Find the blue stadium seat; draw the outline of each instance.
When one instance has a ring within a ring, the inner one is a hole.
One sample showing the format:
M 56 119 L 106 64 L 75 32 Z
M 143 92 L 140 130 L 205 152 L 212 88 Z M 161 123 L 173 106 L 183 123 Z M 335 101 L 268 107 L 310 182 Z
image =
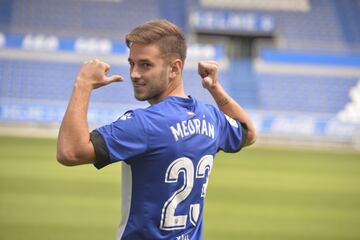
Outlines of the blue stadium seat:
M 261 108 L 265 110 L 299 112 L 328 113 L 338 113 L 350 99 L 348 95 L 348 90 L 357 83 L 357 78 L 322 77 L 310 76 L 293 76 L 273 75 L 263 74 L 258 76 L 260 109 Z
M 21 99 L 44 100 L 52 101 L 53 100 L 64 101 L 68 100 L 72 90 L 73 83 L 80 66 L 79 64 L 55 62 L 35 61 L 0 59 L 1 88 L 0 97 L 5 98 Z M 100 89 L 94 93 L 93 97 L 95 102 L 128 102 L 133 99 L 131 83 L 130 81 L 125 81 L 124 83 L 114 84 L 112 88 L 107 87 Z M 128 75 L 128 70 L 124 67 L 114 67 L 112 70 L 113 73 L 119 73 L 125 76 Z
M 122 39 L 125 33 L 138 24 L 150 19 L 158 18 L 162 16 L 160 5 L 166 2 L 162 0 L 85 1 L 81 0 L 50 1 L 42 0 L 33 1 L 17 0 L 3 0 L 0 9 L 0 31 L 5 33 L 34 34 L 48 34 L 60 37 L 88 37 L 118 39 Z M 225 87 L 235 99 L 247 107 L 275 111 L 293 111 L 335 113 L 341 110 L 349 100 L 348 92 L 358 79 L 347 77 L 329 77 L 264 74 L 257 73 L 252 70 L 252 59 L 238 62 L 230 58 L 229 70 L 221 73 L 220 78 Z M 242 13 L 255 13 L 268 14 L 275 18 L 277 30 L 274 42 L 279 49 L 306 51 L 315 49 L 330 52 L 345 52 L 360 51 L 360 9 L 356 0 L 317 0 L 311 1 L 311 9 L 306 12 L 243 10 L 233 10 Z M 71 94 L 73 83 L 80 64 L 58 61 L 15 60 L 10 57 L 0 59 L 0 98 L 36 101 L 55 101 L 66 102 Z M 112 67 L 112 72 L 124 75 L 127 81 L 97 90 L 92 97 L 92 101 L 96 103 L 109 103 L 120 104 L 135 103 L 127 66 L 119 66 Z M 203 89 L 196 70 L 186 69 L 184 73 L 185 86 L 189 94 L 206 102 L 213 102 L 211 96 Z M 203 10 L 223 11 L 223 9 L 203 8 L 198 0 L 187 0 L 187 12 Z M 184 23 L 188 20 L 185 15 Z

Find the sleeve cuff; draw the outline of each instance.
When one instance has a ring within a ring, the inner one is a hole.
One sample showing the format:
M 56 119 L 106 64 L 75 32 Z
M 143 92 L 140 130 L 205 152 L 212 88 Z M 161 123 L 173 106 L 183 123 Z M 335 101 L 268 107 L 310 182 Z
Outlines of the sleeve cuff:
M 247 124 L 241 123 L 241 124 L 242 140 L 241 145 L 239 150 L 243 148 L 246 144 L 248 133 L 248 129 L 246 125 Z
M 104 140 L 101 134 L 96 130 L 95 130 L 90 133 L 90 140 L 92 143 L 94 147 L 96 159 L 96 161 L 94 164 L 94 166 L 98 169 L 100 169 L 110 164 L 111 163 L 107 148 Z

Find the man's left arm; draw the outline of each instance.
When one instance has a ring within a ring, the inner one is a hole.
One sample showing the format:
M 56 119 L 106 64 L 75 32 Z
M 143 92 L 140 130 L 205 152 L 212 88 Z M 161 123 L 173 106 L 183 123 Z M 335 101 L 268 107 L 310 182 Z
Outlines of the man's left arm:
M 247 130 L 247 138 L 245 144 L 245 146 L 253 144 L 256 140 L 256 132 L 252 121 L 247 113 L 235 100 L 231 98 L 222 86 L 218 80 L 218 66 L 217 62 L 213 61 L 201 61 L 198 66 L 198 70 L 202 80 L 203 87 L 207 89 L 211 94 L 220 110 L 230 117 L 237 120 L 246 126 Z

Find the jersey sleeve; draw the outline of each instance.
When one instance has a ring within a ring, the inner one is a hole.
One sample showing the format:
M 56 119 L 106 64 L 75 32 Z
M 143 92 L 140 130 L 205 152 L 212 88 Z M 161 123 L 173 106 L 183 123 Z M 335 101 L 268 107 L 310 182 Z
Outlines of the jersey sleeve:
M 225 152 L 236 152 L 238 151 L 245 145 L 247 137 L 247 133 L 248 131 L 246 125 L 232 118 L 221 112 L 218 112 L 218 116 L 220 123 L 220 127 L 219 132 L 220 136 L 219 141 L 219 150 L 223 150 Z
M 108 125 L 106 125 L 96 129 L 90 133 L 90 139 L 94 146 L 96 158 L 96 162 L 94 166 L 99 169 L 109 164 L 120 161 L 128 161 L 144 153 L 147 147 L 147 141 L 145 129 L 140 120 L 140 117 L 131 111 L 126 113 L 116 121 Z

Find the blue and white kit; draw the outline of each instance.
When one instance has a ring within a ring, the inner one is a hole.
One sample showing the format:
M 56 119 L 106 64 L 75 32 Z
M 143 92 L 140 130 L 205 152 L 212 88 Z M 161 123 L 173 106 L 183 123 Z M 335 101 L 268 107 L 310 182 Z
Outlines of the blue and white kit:
M 127 112 L 115 122 L 97 129 L 91 132 L 91 140 L 95 148 L 96 160 L 95 167 L 100 168 L 115 162 L 122 161 L 122 219 L 119 229 L 118 239 L 130 240 L 147 239 L 161 239 L 197 240 L 203 238 L 203 211 L 205 194 L 215 155 L 220 150 L 227 152 L 235 152 L 240 150 L 245 143 L 247 132 L 246 126 L 227 116 L 212 105 L 204 104 L 192 98 L 168 97 L 162 101 L 145 109 L 138 109 Z

